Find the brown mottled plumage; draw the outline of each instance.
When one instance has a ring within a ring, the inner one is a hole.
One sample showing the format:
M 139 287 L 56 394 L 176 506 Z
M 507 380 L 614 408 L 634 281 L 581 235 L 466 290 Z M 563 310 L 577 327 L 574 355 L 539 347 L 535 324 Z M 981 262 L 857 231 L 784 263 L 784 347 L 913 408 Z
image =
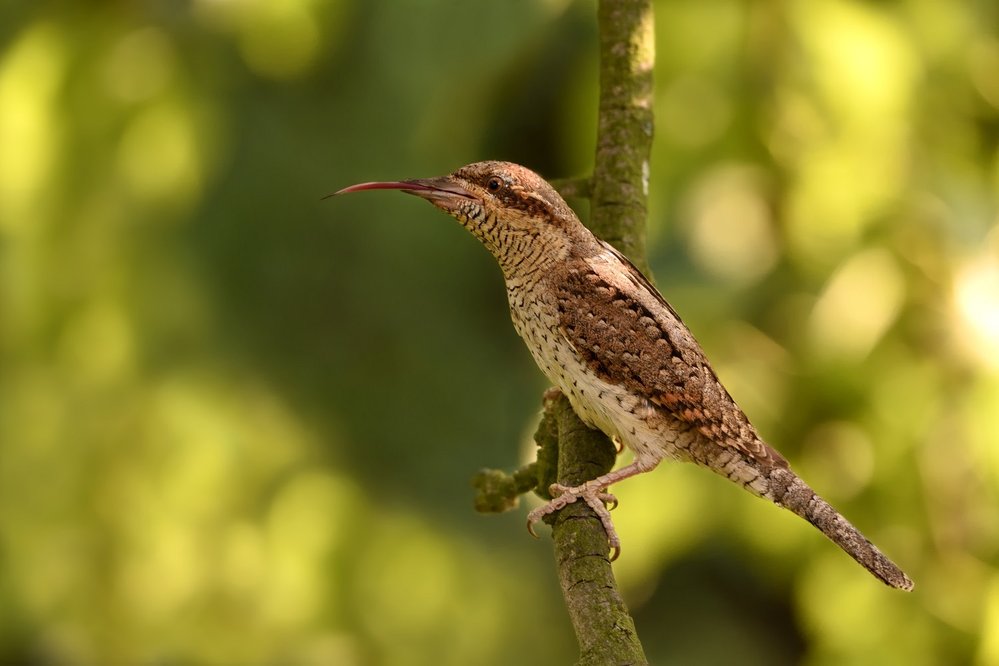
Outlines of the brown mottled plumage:
M 649 470 L 668 457 L 700 464 L 808 520 L 874 575 L 890 586 L 909 591 L 913 582 L 856 529 L 791 471 L 786 460 L 763 441 L 718 379 L 695 339 L 666 300 L 624 256 L 589 232 L 553 188 L 538 175 L 521 166 L 503 162 L 479 162 L 442 178 L 362 184 L 340 190 L 397 189 L 425 198 L 460 221 L 496 258 L 504 274 L 513 322 L 541 370 L 565 394 L 581 419 L 634 451 L 635 462 L 577 487 L 552 486 L 555 499 L 529 515 L 529 525 L 576 500 L 584 500 L 601 518 L 613 548 L 620 548 L 605 502 L 608 485 Z

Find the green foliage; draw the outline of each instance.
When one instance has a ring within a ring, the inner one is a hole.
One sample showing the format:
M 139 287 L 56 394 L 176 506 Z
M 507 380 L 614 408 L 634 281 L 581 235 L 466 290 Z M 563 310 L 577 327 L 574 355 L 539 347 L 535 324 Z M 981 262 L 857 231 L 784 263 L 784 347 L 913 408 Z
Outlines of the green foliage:
M 451 0 L 195 0 L 189 3 L 15 4 L 0 13 L 0 662 L 420 664 L 567 663 L 577 650 L 551 575 L 550 547 L 526 537 L 521 513 L 486 518 L 474 513 L 466 479 L 484 465 L 510 469 L 528 460 L 543 384 L 509 324 L 498 271 L 472 238 L 429 206 L 390 193 L 322 202 L 319 196 L 356 181 L 442 174 L 474 159 L 513 159 L 553 177 L 584 175 L 592 161 L 596 94 L 595 8 L 588 2 L 520 0 L 486 3 Z M 995 3 L 683 0 L 657 3 L 656 128 L 650 187 L 649 259 L 658 283 L 702 342 L 736 399 L 799 472 L 911 574 L 918 588 L 911 596 L 884 589 L 805 524 L 692 466 L 667 466 L 615 488 L 624 554 L 614 566 L 652 663 L 709 661 L 912 664 L 999 663 L 999 154 L 999 19 Z

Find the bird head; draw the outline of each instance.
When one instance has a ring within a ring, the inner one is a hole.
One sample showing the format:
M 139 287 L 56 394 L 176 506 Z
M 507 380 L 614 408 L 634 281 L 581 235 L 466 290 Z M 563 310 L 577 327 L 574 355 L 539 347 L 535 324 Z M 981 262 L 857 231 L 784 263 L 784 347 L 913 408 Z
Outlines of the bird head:
M 518 271 L 536 270 L 564 258 L 579 241 L 592 238 L 575 214 L 553 187 L 533 171 L 511 162 L 487 161 L 467 165 L 444 177 L 398 181 L 360 183 L 340 190 L 334 194 L 380 189 L 394 189 L 423 198 L 455 218 L 478 238 L 497 258 L 507 277 L 514 277 Z

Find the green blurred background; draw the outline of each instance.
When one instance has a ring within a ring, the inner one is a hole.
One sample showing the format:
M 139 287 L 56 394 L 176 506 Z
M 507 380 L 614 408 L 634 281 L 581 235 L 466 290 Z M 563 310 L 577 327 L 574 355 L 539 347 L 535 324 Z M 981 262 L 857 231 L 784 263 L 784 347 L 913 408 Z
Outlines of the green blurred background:
M 528 538 L 522 510 L 497 517 L 474 514 L 469 478 L 482 466 L 511 468 L 530 458 L 544 381 L 510 326 L 499 271 L 471 235 L 427 204 L 389 192 L 320 201 L 321 195 L 357 181 L 437 175 L 485 158 L 515 160 L 554 178 L 587 173 L 594 149 L 597 50 L 594 0 L 150 0 L 146 2 L 7 2 L 0 5 L 0 664 L 565 664 L 577 649 L 561 602 L 548 541 Z M 668 466 L 616 488 L 624 553 L 615 568 L 653 664 L 999 664 L 999 6 L 992 0 L 661 1 L 657 11 L 656 130 L 651 187 L 650 260 L 661 287 L 702 342 L 727 385 L 764 434 L 806 478 L 910 573 L 918 585 L 910 596 L 883 587 L 802 521 L 693 466 Z

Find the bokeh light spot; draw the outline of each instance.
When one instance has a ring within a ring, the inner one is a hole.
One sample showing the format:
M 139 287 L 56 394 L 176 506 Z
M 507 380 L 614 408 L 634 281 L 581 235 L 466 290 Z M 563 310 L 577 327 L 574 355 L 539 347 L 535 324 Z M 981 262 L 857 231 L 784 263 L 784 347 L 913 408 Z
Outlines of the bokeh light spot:
M 118 167 L 123 178 L 137 197 L 155 202 L 184 201 L 195 195 L 201 183 L 201 165 L 197 153 L 195 133 L 190 116 L 180 108 L 167 104 L 161 104 L 142 112 L 127 127 L 120 144 L 118 154 Z
M 54 160 L 58 145 L 59 125 L 55 120 L 56 97 L 64 74 L 64 49 L 60 36 L 52 26 L 39 24 L 24 30 L 20 38 L 8 47 L 0 64 L 0 232 L 30 225 L 33 220 L 29 208 L 43 190 Z
M 142 619 L 152 622 L 163 620 L 195 596 L 205 580 L 205 558 L 201 548 L 204 544 L 181 515 L 157 512 L 145 518 L 150 521 L 140 539 L 128 553 L 119 575 L 123 597 L 121 601 L 142 615 Z
M 277 79 L 293 78 L 303 73 L 313 62 L 318 55 L 320 44 L 319 28 L 307 5 L 297 0 L 257 0 L 249 3 L 243 17 L 240 35 L 241 51 L 249 67 L 258 74 Z
M 77 373 L 78 378 L 91 384 L 100 384 L 120 378 L 128 374 L 132 368 L 134 360 L 134 344 L 132 327 L 121 307 L 110 301 L 96 302 L 87 307 L 70 321 L 61 337 L 60 346 L 61 356 L 65 363 Z
M 905 292 L 904 278 L 893 258 L 884 249 L 870 249 L 857 254 L 842 265 L 832 276 L 812 311 L 809 326 L 811 337 L 819 352 L 826 355 L 859 358 L 867 354 L 880 339 L 895 319 L 901 307 Z
M 164 89 L 172 76 L 175 64 L 172 44 L 164 31 L 158 28 L 146 27 L 128 33 L 115 44 L 105 64 L 104 76 L 105 84 L 110 92 L 119 99 L 126 102 L 136 102 L 150 98 Z
M 830 269 L 857 241 L 864 229 L 893 202 L 905 186 L 911 155 L 907 147 L 910 114 L 920 69 L 911 44 L 885 13 L 872 5 L 834 0 L 795 4 L 792 18 L 801 34 L 807 74 L 804 85 L 808 101 L 797 102 L 797 92 L 784 93 L 798 108 L 781 111 L 773 146 L 794 168 L 787 206 L 789 242 L 802 265 L 818 272 Z
M 954 302 L 957 315 L 957 327 L 958 336 L 970 356 L 992 369 L 999 369 L 999 252 L 988 251 L 963 266 L 957 277 L 954 289 Z M 992 231 L 993 245 L 999 248 L 999 233 Z
M 778 254 L 769 206 L 764 196 L 761 176 L 750 168 L 729 166 L 716 169 L 703 178 L 694 189 L 686 208 L 687 223 L 693 255 L 698 262 L 714 275 L 739 283 L 749 283 L 765 275 L 775 264 Z
M 356 514 L 360 503 L 353 483 L 326 472 L 307 472 L 295 476 L 276 498 L 270 509 L 267 521 L 267 541 L 270 554 L 268 590 L 267 616 L 277 623 L 298 623 L 306 621 L 320 610 L 324 597 L 330 590 L 319 590 L 314 582 L 322 577 L 321 570 L 325 559 L 338 544 L 349 529 L 346 519 Z
M 820 0 L 813 2 L 796 4 L 792 13 L 805 39 L 804 46 L 815 60 L 817 81 L 823 90 L 825 102 L 834 106 L 844 118 L 864 125 L 879 121 L 871 117 L 874 110 L 896 116 L 906 110 L 912 84 L 917 72 L 917 64 L 910 44 L 888 16 L 874 5 L 838 0 Z

